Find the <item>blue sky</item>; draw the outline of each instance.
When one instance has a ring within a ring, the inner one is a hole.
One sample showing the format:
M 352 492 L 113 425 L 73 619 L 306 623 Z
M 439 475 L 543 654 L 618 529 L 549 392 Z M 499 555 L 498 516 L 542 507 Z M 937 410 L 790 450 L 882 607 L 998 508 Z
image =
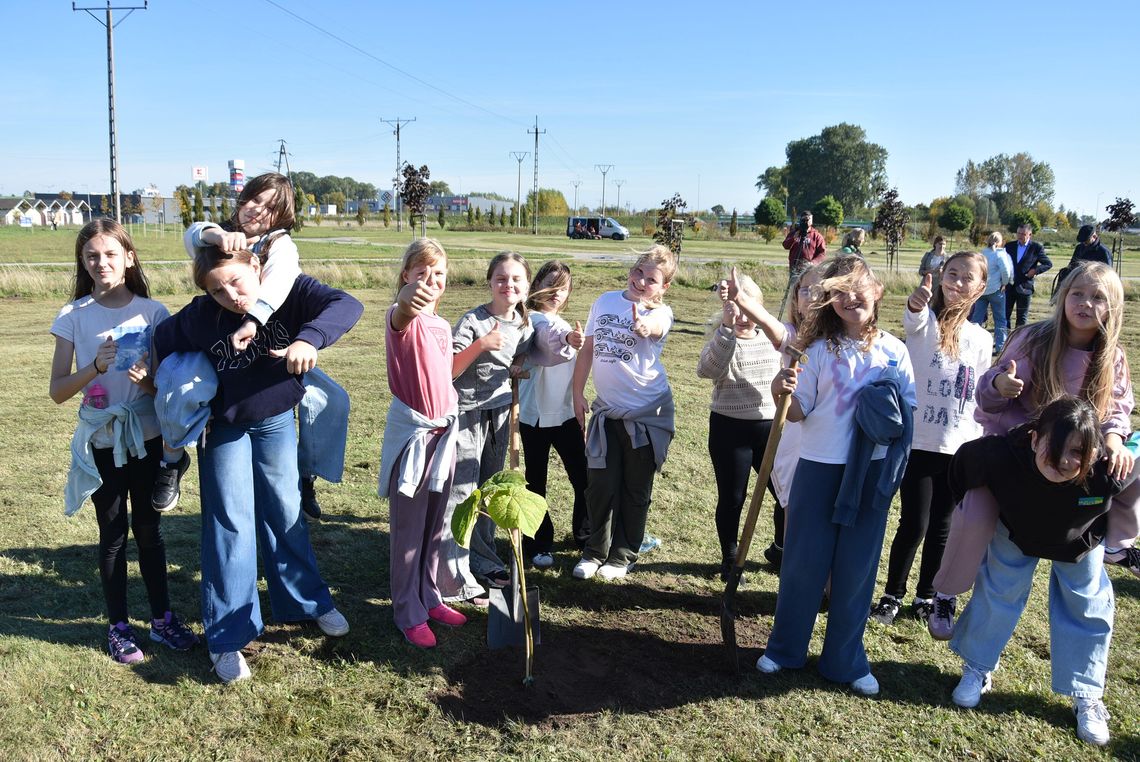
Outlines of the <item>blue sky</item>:
M 783 163 L 785 144 L 842 121 L 857 124 L 889 151 L 888 178 L 909 204 L 952 193 L 955 173 L 967 160 L 1026 150 L 1056 171 L 1056 202 L 1086 213 L 1120 195 L 1140 196 L 1139 101 L 1134 35 L 1140 21 L 1140 3 L 960 2 L 949 4 L 821 1 L 799 5 L 758 0 L 704 5 L 695 3 L 351 2 L 300 0 L 154 0 L 115 29 L 117 117 L 121 189 L 130 190 L 154 183 L 166 194 L 198 165 L 208 166 L 211 181 L 225 180 L 227 159 L 244 158 L 249 175 L 272 169 L 279 137 L 288 141 L 292 168 L 388 185 L 395 165 L 395 138 L 380 119 L 417 117 L 402 132 L 402 155 L 459 191 L 492 190 L 513 197 L 519 168 L 510 151 L 534 151 L 530 129 L 538 116 L 540 185 L 561 189 L 572 204 L 577 179 L 581 204 L 600 204 L 603 180 L 595 164 L 610 164 L 605 203 L 614 205 L 621 179 L 621 206 L 652 207 L 677 191 L 693 206 L 750 209 L 760 200 L 754 180 L 768 166 Z M 6 2 L 5 43 L 8 76 L 0 94 L 0 133 L 6 153 L 0 167 L 0 194 L 71 189 L 105 192 L 108 187 L 105 33 L 99 24 L 64 0 L 43 0 L 27 15 Z M 523 163 L 523 193 L 532 181 L 532 156 Z

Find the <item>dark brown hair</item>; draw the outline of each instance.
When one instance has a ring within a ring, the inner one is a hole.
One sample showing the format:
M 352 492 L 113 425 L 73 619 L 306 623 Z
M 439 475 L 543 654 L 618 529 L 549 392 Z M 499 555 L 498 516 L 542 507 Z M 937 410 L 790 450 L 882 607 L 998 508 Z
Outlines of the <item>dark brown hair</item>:
M 137 255 L 134 250 L 134 244 L 128 232 L 121 224 L 110 218 L 97 218 L 87 223 L 78 233 L 75 245 L 75 260 L 76 266 L 72 299 L 76 300 L 93 292 L 94 282 L 83 263 L 83 249 L 90 240 L 99 236 L 107 236 L 117 241 L 125 251 L 134 254 L 133 266 L 126 268 L 124 275 L 124 284 L 133 294 L 144 297 L 149 297 L 149 284 Z
M 205 280 L 207 275 L 213 270 L 232 263 L 239 263 L 250 264 L 256 255 L 247 250 L 232 253 L 228 253 L 215 246 L 200 247 L 193 261 L 193 277 L 195 285 L 203 291 L 207 291 Z
M 486 275 L 486 280 L 489 285 L 494 273 L 498 266 L 509 261 L 513 261 L 521 264 L 529 281 L 531 274 L 529 265 L 523 256 L 514 251 L 503 251 L 493 257 L 489 264 Z M 524 321 L 528 320 L 526 301 L 516 304 L 516 310 Z
M 1026 425 L 1027 429 L 1036 432 L 1038 439 L 1045 437 L 1048 443 L 1047 461 L 1054 468 L 1058 468 L 1071 435 L 1076 433 L 1080 441 L 1081 457 L 1079 473 L 1073 481 L 1079 484 L 1084 484 L 1093 466 L 1104 449 L 1104 441 L 1096 410 L 1088 402 L 1073 395 L 1066 395 L 1056 399 L 1044 408 Z
M 268 257 L 274 240 L 279 235 L 292 229 L 295 223 L 295 200 L 293 186 L 288 177 L 275 172 L 271 172 L 254 177 L 245 185 L 236 202 L 235 210 L 230 218 L 222 227 L 233 232 L 242 231 L 239 216 L 241 208 L 266 190 L 274 190 L 274 200 L 268 205 L 269 213 L 269 220 L 266 233 L 262 236 L 263 243 L 259 256 L 263 263 Z

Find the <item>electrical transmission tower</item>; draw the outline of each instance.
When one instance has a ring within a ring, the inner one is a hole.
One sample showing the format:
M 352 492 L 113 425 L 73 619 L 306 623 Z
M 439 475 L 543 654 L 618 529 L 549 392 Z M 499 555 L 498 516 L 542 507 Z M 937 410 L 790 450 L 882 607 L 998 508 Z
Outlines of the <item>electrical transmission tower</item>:
M 602 175 L 603 179 L 602 192 L 602 206 L 601 213 L 604 218 L 606 214 L 605 195 L 605 182 L 606 174 L 613 168 L 613 164 L 596 164 L 595 167 Z
M 534 236 L 538 234 L 539 222 L 538 216 L 539 206 L 538 151 L 539 139 L 539 135 L 547 133 L 545 129 L 540 131 L 538 127 L 538 117 L 536 116 L 534 130 L 528 129 L 528 134 L 533 133 L 535 137 L 534 156 L 534 175 L 533 186 L 534 194 L 533 231 Z
M 574 213 L 576 216 L 579 212 L 578 197 L 578 190 L 581 183 L 581 180 L 576 180 L 571 182 L 574 188 Z
M 516 214 L 515 228 L 521 227 L 521 163 L 529 154 L 529 152 L 511 152 L 511 156 L 517 160 L 518 164 L 518 179 L 515 210 Z
M 113 29 L 117 24 L 113 23 L 112 10 L 124 10 L 128 13 L 120 19 L 119 24 L 136 10 L 147 10 L 148 0 L 144 0 L 143 6 L 112 6 L 111 0 L 107 0 L 105 8 L 96 8 L 78 7 L 73 1 L 71 10 L 85 12 L 105 27 L 107 35 L 108 98 L 109 110 L 110 193 L 114 206 L 114 217 L 117 222 L 121 222 L 121 200 L 119 191 L 118 176 L 117 143 L 115 115 L 113 36 Z M 91 11 L 105 11 L 105 20 L 101 19 Z
M 283 162 L 286 170 L 284 175 L 288 177 L 292 174 L 289 165 L 288 153 L 286 150 L 286 141 L 283 139 L 279 139 L 279 149 L 276 164 L 276 171 L 280 175 Z
M 621 210 L 620 199 L 621 188 L 623 184 L 625 184 L 626 180 L 615 180 L 615 185 L 617 188 L 617 201 L 616 206 L 617 210 L 616 214 L 620 214 Z
M 381 119 L 380 121 L 386 124 L 394 126 L 393 134 L 396 136 L 396 171 L 393 182 L 394 207 L 396 212 L 397 232 L 399 232 L 402 228 L 400 209 L 401 169 L 400 146 L 400 141 L 401 127 L 406 124 L 416 121 L 416 118 L 406 119 L 401 120 L 398 116 L 395 120 Z

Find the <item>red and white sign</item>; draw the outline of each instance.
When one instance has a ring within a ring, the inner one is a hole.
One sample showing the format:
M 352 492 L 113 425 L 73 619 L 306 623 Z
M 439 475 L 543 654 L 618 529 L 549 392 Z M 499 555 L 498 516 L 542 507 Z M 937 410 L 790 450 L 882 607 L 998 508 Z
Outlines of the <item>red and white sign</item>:
M 192 167 L 192 182 L 208 182 L 208 172 L 206 167 Z

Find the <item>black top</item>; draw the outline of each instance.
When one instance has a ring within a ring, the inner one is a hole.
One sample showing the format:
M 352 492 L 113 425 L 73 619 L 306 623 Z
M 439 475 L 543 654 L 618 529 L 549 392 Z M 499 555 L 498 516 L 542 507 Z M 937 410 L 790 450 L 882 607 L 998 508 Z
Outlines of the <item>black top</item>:
M 1027 426 L 1020 426 L 1005 435 L 988 436 L 962 444 L 951 461 L 948 478 L 956 503 L 971 489 L 988 486 L 999 506 L 1001 520 L 1009 531 L 1011 539 L 1025 555 L 1065 562 L 1077 562 L 1104 539 L 1110 498 L 1122 490 L 1122 482 L 1108 475 L 1108 460 L 1103 458 L 1093 466 L 1084 486 L 1071 482 L 1059 484 L 1048 481 L 1037 468 Z
M 161 323 L 155 329 L 154 344 L 157 362 L 176 351 L 205 352 L 214 362 L 219 388 L 212 405 L 214 414 L 231 423 L 263 420 L 295 407 L 305 393 L 299 376 L 287 372 L 285 359 L 268 356 L 269 349 L 286 349 L 294 340 L 304 340 L 319 350 L 332 344 L 355 325 L 363 313 L 363 304 L 345 292 L 329 287 L 302 273 L 297 279 L 283 304 L 259 330 L 246 350 L 236 353 L 228 337 L 241 326 L 245 316 L 222 308 L 210 295 L 199 295 L 178 312 Z
M 1096 261 L 1111 266 L 1112 262 L 1111 253 L 1099 240 L 1091 244 L 1077 244 L 1072 259 L 1070 263 L 1070 267 L 1074 267 L 1081 261 Z

